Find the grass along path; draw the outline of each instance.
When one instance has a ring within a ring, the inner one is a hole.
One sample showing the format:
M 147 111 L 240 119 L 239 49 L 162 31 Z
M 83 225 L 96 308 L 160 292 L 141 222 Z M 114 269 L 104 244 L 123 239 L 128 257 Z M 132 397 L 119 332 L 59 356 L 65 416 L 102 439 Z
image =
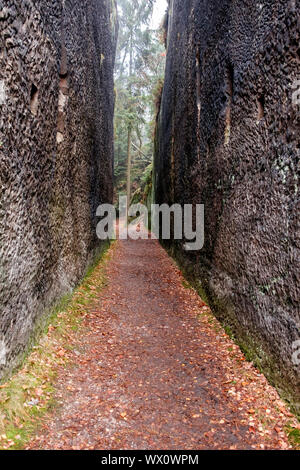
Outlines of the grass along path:
M 93 305 L 106 283 L 105 269 L 114 249 L 113 244 L 95 265 L 90 268 L 80 286 L 71 294 L 64 297 L 54 310 L 50 318 L 45 332 L 24 362 L 23 366 L 5 383 L 0 386 L 0 449 L 22 449 L 35 433 L 49 412 L 56 413 L 55 384 L 57 374 L 62 373 L 69 361 L 74 359 L 74 349 L 84 331 L 83 323 L 88 311 Z

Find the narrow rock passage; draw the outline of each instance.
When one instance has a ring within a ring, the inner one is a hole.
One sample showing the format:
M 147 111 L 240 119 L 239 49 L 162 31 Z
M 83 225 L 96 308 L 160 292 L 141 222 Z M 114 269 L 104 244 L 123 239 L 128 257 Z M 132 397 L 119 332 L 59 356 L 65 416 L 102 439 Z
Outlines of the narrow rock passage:
M 283 426 L 291 416 L 274 390 L 254 367 L 245 361 L 241 352 L 227 336 L 196 293 L 184 285 L 180 271 L 156 241 L 117 241 L 112 248 L 113 254 L 108 266 L 108 286 L 102 291 L 98 304 L 88 311 L 85 332 L 74 356 L 74 365 L 60 372 L 57 384 L 57 396 L 60 406 L 28 448 L 35 449 L 215 449 L 289 448 Z

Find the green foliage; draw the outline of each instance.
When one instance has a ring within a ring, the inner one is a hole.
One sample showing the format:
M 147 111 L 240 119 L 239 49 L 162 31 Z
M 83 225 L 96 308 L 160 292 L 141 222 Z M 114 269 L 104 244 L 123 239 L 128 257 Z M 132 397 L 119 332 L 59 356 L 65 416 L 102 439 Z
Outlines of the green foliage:
M 300 429 L 291 426 L 287 426 L 286 429 L 287 434 L 289 439 L 289 441 L 294 448 L 298 450 L 300 450 Z
M 152 175 L 153 165 L 152 163 L 146 167 L 143 172 L 141 177 L 142 189 L 144 189 L 148 184 L 152 182 Z
M 182 284 L 185 289 L 193 289 L 193 288 L 189 283 L 188 281 L 184 280 L 183 279 Z
M 160 40 L 159 32 L 150 28 L 150 24 L 154 1 L 148 0 L 119 0 L 118 4 L 119 12 L 119 39 L 117 52 L 115 76 L 116 98 L 115 121 L 115 182 L 118 193 L 126 191 L 128 139 L 130 140 L 132 155 L 131 178 L 133 192 L 141 186 L 143 173 L 152 161 L 153 155 L 153 138 L 155 118 L 155 97 L 158 84 L 163 82 L 165 59 L 165 52 L 164 47 Z

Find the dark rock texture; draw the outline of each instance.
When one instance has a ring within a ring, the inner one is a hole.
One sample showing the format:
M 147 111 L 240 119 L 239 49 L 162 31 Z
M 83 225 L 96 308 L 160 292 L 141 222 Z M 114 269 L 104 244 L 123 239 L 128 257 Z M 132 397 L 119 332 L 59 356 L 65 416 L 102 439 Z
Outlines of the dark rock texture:
M 96 235 L 96 208 L 102 202 L 111 202 L 113 190 L 113 70 L 116 39 L 116 12 L 114 0 L 0 0 L 0 233 L 0 377 L 17 364 L 46 313 L 57 299 L 72 289 L 83 275 L 86 268 L 96 255 L 99 245 Z
M 166 78 L 157 128 L 155 164 L 155 195 L 157 203 L 205 203 L 205 247 L 199 252 L 185 252 L 181 242 L 167 243 L 203 296 L 210 304 L 219 319 L 226 323 L 252 359 L 259 365 L 300 415 L 300 370 L 295 349 L 300 338 L 299 291 L 299 228 L 296 221 L 299 210 L 299 141 L 300 107 L 297 98 L 300 59 L 299 54 L 299 20 L 300 2 L 291 0 L 230 1 L 226 0 L 170 0 Z

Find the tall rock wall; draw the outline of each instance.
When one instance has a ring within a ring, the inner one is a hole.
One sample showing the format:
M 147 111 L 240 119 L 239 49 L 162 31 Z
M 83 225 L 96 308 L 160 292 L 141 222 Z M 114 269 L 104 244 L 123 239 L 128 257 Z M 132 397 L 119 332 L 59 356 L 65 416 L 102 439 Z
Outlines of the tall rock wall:
M 19 362 L 43 317 L 57 299 L 73 288 L 83 275 L 87 266 L 93 259 L 99 247 L 96 235 L 96 207 L 103 202 L 111 202 L 113 194 L 113 70 L 116 39 L 116 13 L 114 0 L 0 0 L 0 377 Z
M 157 203 L 205 204 L 205 246 L 200 252 L 185 252 L 180 241 L 168 244 L 200 292 L 210 304 L 219 319 L 228 325 L 247 353 L 262 369 L 300 415 L 300 375 L 299 252 L 299 226 L 297 220 L 299 213 L 299 157 L 300 83 L 299 20 L 300 2 L 296 0 L 184 0 L 170 0 L 168 27 L 168 43 L 166 77 L 157 128 L 155 164 L 155 194 Z

